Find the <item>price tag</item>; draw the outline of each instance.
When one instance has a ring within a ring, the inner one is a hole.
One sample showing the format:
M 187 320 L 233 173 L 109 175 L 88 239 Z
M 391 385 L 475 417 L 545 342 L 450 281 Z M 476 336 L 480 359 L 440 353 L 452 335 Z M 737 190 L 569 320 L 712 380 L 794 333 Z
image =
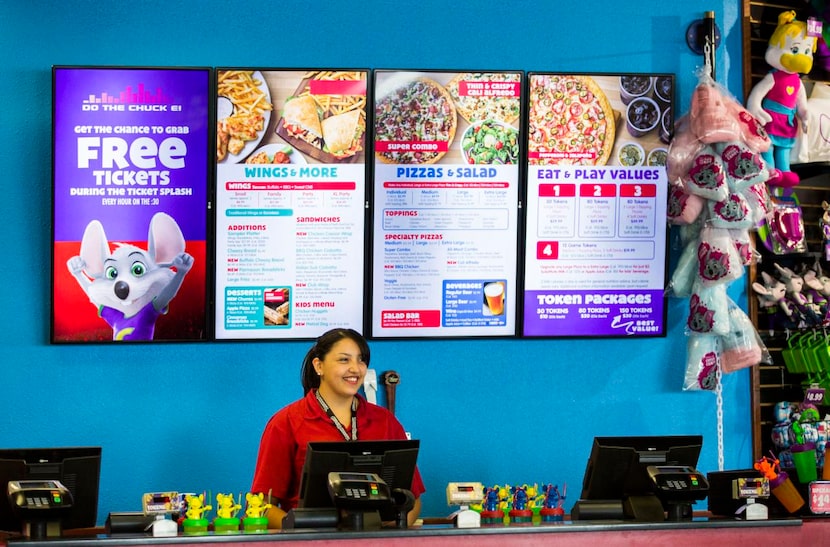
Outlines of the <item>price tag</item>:
M 810 37 L 817 37 L 822 35 L 823 26 L 822 22 L 812 17 L 807 18 L 807 35 Z
M 806 390 L 805 395 L 805 401 L 814 405 L 818 406 L 822 405 L 825 395 L 825 390 L 822 388 L 815 387 L 811 387 Z
M 809 494 L 809 505 L 810 509 L 813 514 L 826 514 L 830 513 L 830 481 L 815 481 L 808 484 Z

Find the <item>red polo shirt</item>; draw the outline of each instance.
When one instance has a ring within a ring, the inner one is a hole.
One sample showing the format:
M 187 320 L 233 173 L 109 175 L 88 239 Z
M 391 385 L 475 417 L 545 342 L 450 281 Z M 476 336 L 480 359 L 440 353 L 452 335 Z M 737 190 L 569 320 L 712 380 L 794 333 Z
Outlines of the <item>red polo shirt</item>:
M 287 511 L 297 506 L 301 476 L 307 450 L 307 443 L 311 441 L 344 441 L 343 436 L 321 407 L 315 396 L 315 390 L 311 390 L 305 397 L 288 405 L 272 416 L 265 428 L 261 440 L 251 491 L 255 493 L 261 492 L 267 495 L 270 491 L 272 497 L 283 510 Z M 357 412 L 358 440 L 406 440 L 405 430 L 391 412 L 380 406 L 369 403 L 358 394 L 359 402 Z M 416 467 L 411 490 L 417 499 L 426 489 Z M 350 434 L 351 424 L 346 429 Z

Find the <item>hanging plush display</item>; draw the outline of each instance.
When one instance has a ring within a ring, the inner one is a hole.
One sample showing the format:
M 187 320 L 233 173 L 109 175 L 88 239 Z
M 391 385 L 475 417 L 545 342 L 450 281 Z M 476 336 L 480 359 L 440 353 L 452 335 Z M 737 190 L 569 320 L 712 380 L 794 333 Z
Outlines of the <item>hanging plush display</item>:
M 770 148 L 770 141 L 760 122 L 713 80 L 707 72 L 701 75 L 692 96 L 689 112 L 678 120 L 668 154 L 667 169 L 670 183 L 668 217 L 670 224 L 680 226 L 682 251 L 668 288 L 671 295 L 689 299 L 689 313 L 686 321 L 687 359 L 683 390 L 714 390 L 717 385 L 717 373 L 728 373 L 771 360 L 769 354 L 746 313 L 727 296 L 727 285 L 744 276 L 745 268 L 754 258 L 749 233 L 766 220 L 771 209 L 767 182 L 772 173 L 762 155 Z

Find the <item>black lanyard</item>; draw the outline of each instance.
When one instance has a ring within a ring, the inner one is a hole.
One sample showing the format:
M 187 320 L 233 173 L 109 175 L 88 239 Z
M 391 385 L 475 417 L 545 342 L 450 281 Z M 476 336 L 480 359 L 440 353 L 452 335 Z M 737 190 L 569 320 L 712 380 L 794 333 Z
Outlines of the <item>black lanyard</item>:
M 347 432 L 341 423 L 334 414 L 332 410 L 319 393 L 319 389 L 315 394 L 318 402 L 340 432 L 346 441 L 356 441 L 358 437 L 358 429 L 356 413 L 357 405 L 357 398 L 353 398 L 351 409 L 351 437 Z

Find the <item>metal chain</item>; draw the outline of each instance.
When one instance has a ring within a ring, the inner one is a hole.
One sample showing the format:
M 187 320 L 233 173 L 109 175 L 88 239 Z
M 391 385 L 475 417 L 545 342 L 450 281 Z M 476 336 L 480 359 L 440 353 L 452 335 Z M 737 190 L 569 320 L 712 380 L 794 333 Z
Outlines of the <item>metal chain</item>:
M 720 363 L 716 368 L 716 386 L 715 390 L 716 394 L 717 416 L 717 432 L 718 454 L 718 471 L 724 471 L 724 466 L 723 421 L 723 400 L 722 373 Z

